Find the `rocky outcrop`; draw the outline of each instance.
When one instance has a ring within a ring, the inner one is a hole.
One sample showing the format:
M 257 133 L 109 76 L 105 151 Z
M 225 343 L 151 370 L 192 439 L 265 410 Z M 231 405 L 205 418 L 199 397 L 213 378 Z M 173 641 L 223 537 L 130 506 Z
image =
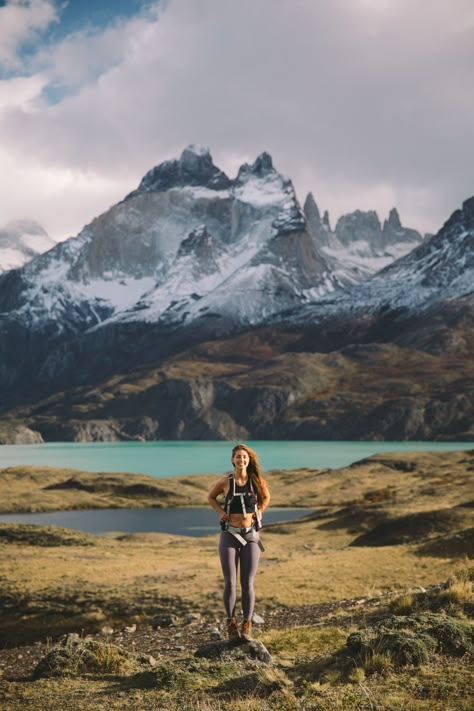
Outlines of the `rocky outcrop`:
M 40 433 L 21 424 L 16 424 L 0 421 L 0 445 L 5 444 L 35 444 L 42 443 L 44 440 Z
M 207 376 L 192 377 L 176 374 L 181 367 L 179 358 L 174 358 L 170 374 L 163 370 L 157 383 L 151 381 L 144 389 L 118 390 L 101 399 L 98 388 L 95 398 L 77 397 L 73 406 L 65 409 L 63 401 L 49 405 L 50 417 L 37 413 L 31 407 L 24 422 L 40 433 L 46 441 L 100 441 L 169 439 L 174 440 L 200 439 L 221 440 L 244 439 L 359 440 L 439 440 L 468 441 L 473 438 L 474 400 L 468 389 L 470 373 L 465 373 L 465 385 L 457 383 L 462 392 L 448 385 L 452 371 L 433 368 L 431 356 L 415 356 L 395 347 L 360 347 L 344 348 L 339 354 L 289 353 L 250 368 L 237 364 L 233 374 L 223 362 L 206 363 Z M 407 357 L 415 373 L 425 368 L 424 382 L 420 376 L 416 387 L 405 367 Z M 200 358 L 193 361 L 185 354 L 181 368 L 205 369 Z M 397 392 L 390 393 L 390 383 L 396 383 Z M 221 369 L 229 371 L 226 377 L 219 373 Z M 45 413 L 40 403 L 38 413 Z

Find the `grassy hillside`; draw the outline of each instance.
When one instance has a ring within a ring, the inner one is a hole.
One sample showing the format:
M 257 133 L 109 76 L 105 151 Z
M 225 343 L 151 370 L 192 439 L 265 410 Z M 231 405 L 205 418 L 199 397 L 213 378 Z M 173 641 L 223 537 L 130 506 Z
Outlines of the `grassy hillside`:
M 473 675 L 470 667 L 474 602 L 470 561 L 473 549 L 472 478 L 474 454 L 470 452 L 377 455 L 340 470 L 269 471 L 272 504 L 307 505 L 316 510 L 301 520 L 264 527 L 262 535 L 266 549 L 257 576 L 257 612 L 265 622 L 254 630 L 273 658 L 270 664 L 253 659 L 242 649 L 211 660 L 193 654 L 224 626 L 221 573 L 217 556 L 218 533 L 198 539 L 160 534 L 115 534 L 95 536 L 59 528 L 3 524 L 0 528 L 0 701 L 1 709 L 48 709 L 66 705 L 72 709 L 242 709 L 352 709 L 469 710 L 472 706 Z M 108 475 L 62 470 L 16 468 L 0 471 L 0 498 L 6 510 L 61 507 L 171 505 L 200 503 L 215 476 L 184 477 L 162 480 L 124 474 Z M 154 483 L 163 493 L 145 489 Z M 60 642 L 61 634 L 79 634 Z M 140 491 L 125 489 L 136 483 L 140 484 Z

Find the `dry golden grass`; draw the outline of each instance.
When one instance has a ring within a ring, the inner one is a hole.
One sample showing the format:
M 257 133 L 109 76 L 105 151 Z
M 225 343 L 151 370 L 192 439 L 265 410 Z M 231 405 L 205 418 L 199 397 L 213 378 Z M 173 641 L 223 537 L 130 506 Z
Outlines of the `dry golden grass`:
M 155 591 L 164 596 L 184 596 L 198 605 L 206 597 L 221 598 L 222 578 L 217 553 L 218 536 L 195 539 L 158 534 L 137 534 L 125 540 L 99 536 L 97 546 L 91 547 L 43 548 L 10 544 L 0 545 L 0 578 L 35 593 L 59 585 L 75 586 L 98 585 L 120 589 L 130 586 L 144 590 Z M 302 526 L 295 536 L 262 533 L 266 551 L 262 557 L 256 584 L 258 601 L 261 605 L 278 602 L 290 605 L 305 604 L 356 597 L 369 597 L 388 590 L 400 590 L 412 586 L 428 586 L 463 568 L 464 560 L 427 558 L 417 555 L 413 547 L 403 546 L 376 548 L 350 548 L 344 545 L 339 536 L 339 545 L 326 533 L 319 536 L 306 532 Z M 316 541 L 311 551 L 305 547 L 308 541 Z
M 460 505 L 472 500 L 472 452 L 380 454 L 341 470 L 302 469 L 296 472 L 273 471 L 268 473 L 273 505 L 308 505 L 318 511 L 302 520 L 265 527 L 261 533 L 265 546 L 256 580 L 257 612 L 288 614 L 297 606 L 322 604 L 325 612 L 305 626 L 306 612 L 300 612 L 298 626 L 267 630 L 260 635 L 276 661 L 276 667 L 263 672 L 233 669 L 227 664 L 188 673 L 195 663 L 183 658 L 175 663 L 184 665 L 185 675 L 177 669 L 176 686 L 144 688 L 132 676 L 112 673 L 28 682 L 0 681 L 0 708 L 7 710 L 28 709 L 43 711 L 64 706 L 76 711 L 127 709 L 139 711 L 162 709 L 213 711 L 230 708 L 234 711 L 284 711 L 317 708 L 322 711 L 375 709 L 397 711 L 470 711 L 473 679 L 467 660 L 437 657 L 417 669 L 395 669 L 390 659 L 381 653 L 355 666 L 347 678 L 329 667 L 322 678 L 318 670 L 340 650 L 346 635 L 374 614 L 405 614 L 418 605 L 420 590 L 459 573 L 448 586 L 431 594 L 431 603 L 445 610 L 472 606 L 473 594 L 471 577 L 462 573 L 469 561 L 446 546 L 442 555 L 424 554 L 419 542 L 396 545 L 356 547 L 350 545 L 357 536 L 380 520 L 412 513 L 457 508 L 468 518 L 472 508 Z M 114 534 L 68 539 L 69 545 L 40 546 L 41 530 L 35 546 L 33 533 L 21 542 L 0 542 L 0 593 L 9 607 L 0 617 L 3 634 L 11 640 L 35 627 L 36 638 L 57 637 L 66 629 L 99 631 L 104 625 L 149 624 L 160 602 L 201 611 L 207 619 L 222 619 L 222 576 L 217 553 L 218 537 L 216 520 L 216 534 L 199 539 L 161 534 Z M 112 475 L 23 467 L 0 471 L 0 497 L 6 510 L 112 506 L 144 506 L 159 502 L 168 505 L 201 504 L 216 476 L 180 477 L 166 480 L 122 474 Z M 91 489 L 43 489 L 50 484 L 60 484 L 72 478 Z M 131 482 L 145 486 L 139 495 L 123 492 Z M 100 663 L 107 668 L 113 663 L 106 645 Z M 231 691 L 215 691 L 220 683 Z
M 314 506 L 320 513 L 302 521 L 270 526 L 262 531 L 265 548 L 257 579 L 258 601 L 262 604 L 276 601 L 291 605 L 370 595 L 380 592 L 427 585 L 449 576 L 464 564 L 464 557 L 446 554 L 442 556 L 423 555 L 415 545 L 378 546 L 357 548 L 349 546 L 358 533 L 370 524 L 371 516 L 399 516 L 407 513 L 458 506 L 472 497 L 472 452 L 446 453 L 401 453 L 377 455 L 340 470 L 273 471 L 268 473 L 273 505 Z M 120 588 L 135 586 L 165 595 L 179 595 L 198 603 L 204 597 L 220 599 L 222 582 L 217 552 L 218 533 L 199 539 L 160 534 L 112 535 L 96 537 L 96 545 L 45 548 L 8 543 L 0 543 L 0 579 L 33 592 L 58 585 L 101 585 Z M 180 505 L 200 505 L 216 477 L 211 475 L 156 479 L 142 475 L 102 474 L 35 467 L 14 467 L 0 471 L 0 500 L 4 511 L 113 506 Z M 60 484 L 71 479 L 78 481 L 89 489 L 44 489 L 52 484 Z M 123 495 L 124 487 L 140 483 L 148 493 Z M 472 509 L 461 507 L 467 517 Z
M 374 455 L 342 469 L 317 469 L 317 462 L 309 463 L 309 467 L 290 471 L 273 470 L 266 473 L 272 495 L 271 506 L 303 507 L 332 510 L 352 506 L 382 506 L 385 511 L 400 515 L 416 511 L 425 511 L 456 506 L 473 499 L 474 451 L 454 452 L 409 452 Z M 18 466 L 0 469 L 0 512 L 42 511 L 115 507 L 135 507 L 206 506 L 207 493 L 220 475 L 196 475 L 157 479 L 146 475 L 122 473 L 93 473 L 69 469 Z M 61 487 L 70 480 L 75 480 L 77 484 L 55 489 L 47 488 L 55 485 Z

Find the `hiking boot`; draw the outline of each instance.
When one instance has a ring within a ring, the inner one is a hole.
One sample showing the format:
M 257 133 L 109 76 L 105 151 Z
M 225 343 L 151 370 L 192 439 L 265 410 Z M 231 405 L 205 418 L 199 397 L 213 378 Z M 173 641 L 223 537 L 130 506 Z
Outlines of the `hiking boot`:
M 232 618 L 227 618 L 227 627 L 228 639 L 231 640 L 235 640 L 240 638 L 238 630 L 237 622 L 235 617 L 230 617 Z
M 251 620 L 244 620 L 242 625 L 241 632 L 241 639 L 245 640 L 246 641 L 250 641 L 254 638 L 252 638 L 251 629 Z

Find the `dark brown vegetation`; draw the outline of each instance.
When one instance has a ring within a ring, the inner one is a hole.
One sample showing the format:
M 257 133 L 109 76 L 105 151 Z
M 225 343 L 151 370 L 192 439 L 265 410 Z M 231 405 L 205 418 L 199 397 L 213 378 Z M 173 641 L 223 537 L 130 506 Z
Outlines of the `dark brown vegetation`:
M 339 326 L 335 333 L 328 324 L 256 329 L 228 338 L 206 342 L 185 350 L 153 366 L 144 365 L 132 371 L 119 372 L 101 382 L 56 393 L 48 398 L 10 410 L 0 420 L 0 442 L 22 441 L 21 427 L 29 427 L 29 441 L 40 433 L 45 441 L 67 441 L 157 439 L 300 439 L 355 440 L 360 439 L 473 441 L 474 429 L 472 306 L 460 304 L 446 309 L 446 323 L 436 312 L 424 314 L 423 319 L 398 322 L 360 318 Z

